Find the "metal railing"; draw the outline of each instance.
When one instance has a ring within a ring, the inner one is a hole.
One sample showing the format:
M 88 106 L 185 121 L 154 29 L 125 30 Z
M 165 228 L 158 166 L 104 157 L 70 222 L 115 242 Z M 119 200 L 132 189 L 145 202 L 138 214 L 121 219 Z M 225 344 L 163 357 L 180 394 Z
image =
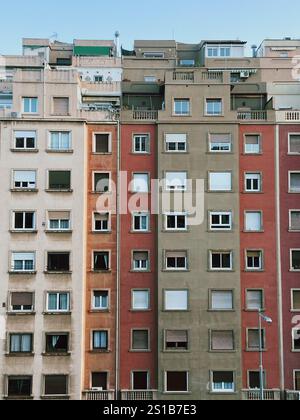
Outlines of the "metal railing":
M 242 400 L 254 401 L 258 401 L 261 400 L 260 391 L 261 390 L 243 390 L 242 393 Z M 264 393 L 264 400 L 267 401 L 276 401 L 281 400 L 281 391 L 279 390 L 265 390 Z
M 286 391 L 286 400 L 293 401 L 299 400 L 300 402 L 300 391 Z
M 149 400 L 152 401 L 156 399 L 157 395 L 157 391 L 152 390 L 136 391 L 123 390 L 122 392 L 121 390 L 121 400 L 134 401 L 145 401 Z
M 111 401 L 115 400 L 115 391 L 84 391 L 83 394 L 83 400 L 90 401 Z

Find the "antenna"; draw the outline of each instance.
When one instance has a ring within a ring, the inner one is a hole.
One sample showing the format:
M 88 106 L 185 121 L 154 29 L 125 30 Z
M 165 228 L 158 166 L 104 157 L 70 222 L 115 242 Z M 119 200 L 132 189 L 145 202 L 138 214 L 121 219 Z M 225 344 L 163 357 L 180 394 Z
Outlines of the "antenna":
M 58 38 L 58 33 L 54 32 L 50 37 L 50 40 L 56 41 Z
M 116 51 L 115 53 L 116 57 L 119 57 L 119 53 L 120 49 L 119 46 L 120 32 L 118 31 L 116 31 L 114 35 L 115 35 L 115 45 Z

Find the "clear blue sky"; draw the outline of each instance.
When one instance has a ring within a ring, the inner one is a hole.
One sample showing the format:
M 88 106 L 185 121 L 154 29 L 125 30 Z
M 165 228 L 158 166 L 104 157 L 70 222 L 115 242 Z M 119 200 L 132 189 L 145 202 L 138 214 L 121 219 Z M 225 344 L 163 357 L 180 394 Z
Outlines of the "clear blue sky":
M 112 39 L 115 30 L 119 30 L 121 34 L 121 42 L 125 48 L 131 48 L 134 39 L 174 39 L 185 42 L 198 42 L 202 39 L 238 39 L 247 40 L 250 46 L 254 43 L 258 44 L 266 37 L 276 38 L 286 36 L 300 38 L 300 4 L 299 0 L 276 1 L 268 0 L 154 0 L 147 2 L 143 0 L 89 0 L 80 2 L 72 0 L 54 0 L 43 2 L 39 0 L 14 0 L 2 2 L 1 6 L 0 43 L 0 54 L 17 54 L 21 52 L 21 37 L 34 37 L 49 38 L 54 32 L 58 33 L 58 39 L 64 41 L 71 41 L 75 38 L 92 39 Z

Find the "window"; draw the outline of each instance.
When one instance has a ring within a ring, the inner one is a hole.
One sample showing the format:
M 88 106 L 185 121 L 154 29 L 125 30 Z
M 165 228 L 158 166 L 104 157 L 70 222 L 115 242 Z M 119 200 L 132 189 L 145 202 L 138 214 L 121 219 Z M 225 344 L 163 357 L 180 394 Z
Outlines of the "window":
M 132 192 L 135 193 L 148 193 L 149 191 L 149 174 L 145 173 L 136 173 L 134 174 L 133 175 L 132 188 Z
M 134 135 L 133 140 L 133 152 L 137 154 L 145 154 L 150 153 L 150 139 L 149 135 L 145 134 L 147 135 Z
M 231 48 L 229 47 L 221 47 L 220 50 L 220 57 L 230 57 L 231 55 Z
M 218 252 L 220 251 L 211 251 L 210 254 L 210 270 L 222 270 L 227 271 L 232 270 L 232 266 L 233 266 L 232 262 L 232 258 L 233 256 L 231 250 L 230 252 L 226 251 Z
M 188 379 L 188 372 L 181 372 L 169 371 L 165 374 L 166 378 L 165 389 L 166 392 L 175 393 L 185 393 L 189 391 Z
M 165 57 L 165 53 L 163 52 L 144 52 L 144 58 L 161 59 L 163 59 Z
M 132 333 L 132 350 L 137 351 L 148 351 L 150 346 L 149 338 L 149 331 L 147 330 L 133 330 Z
M 65 116 L 69 115 L 69 98 L 63 97 L 57 97 L 53 98 L 53 114 L 59 116 Z
M 213 116 L 215 116 L 222 115 L 223 111 L 223 106 L 222 99 L 206 99 L 206 115 Z
M 292 350 L 295 351 L 300 352 L 300 329 L 295 328 L 294 330 L 293 328 L 293 346 Z
M 249 173 L 245 174 L 245 191 L 248 192 L 260 192 L 261 190 L 261 174 L 257 173 Z
M 32 391 L 32 377 L 26 376 L 9 376 L 8 379 L 8 389 L 7 393 L 8 397 L 13 397 L 17 398 L 18 397 L 20 398 L 31 397 Z
M 144 390 L 148 390 L 149 386 L 149 373 L 147 372 L 132 372 L 132 386 L 133 390 L 139 390 L 137 391 Z
M 300 210 L 294 210 L 290 211 L 290 230 L 293 231 L 300 231 Z
M 93 334 L 93 350 L 107 351 L 108 349 L 108 331 L 94 331 Z
M 94 82 L 97 83 L 103 83 L 103 76 L 97 75 L 95 75 L 94 78 Z
M 168 231 L 186 231 L 187 229 L 187 216 L 185 213 L 171 214 L 172 213 L 165 215 L 166 221 L 165 229 Z
M 260 135 L 246 135 L 245 138 L 245 154 L 260 154 L 261 152 L 261 139 Z
M 93 191 L 97 193 L 105 193 L 109 192 L 111 188 L 110 181 L 110 173 L 94 173 L 93 184 Z
M 132 310 L 137 311 L 145 311 L 150 309 L 150 291 L 148 290 L 133 290 L 132 293 Z
M 166 269 L 172 271 L 187 270 L 187 252 L 185 251 L 167 251 L 166 254 Z
M 219 55 L 219 48 L 217 47 L 207 47 L 207 57 L 218 57 Z
M 235 391 L 234 378 L 234 373 L 232 372 L 222 372 L 214 371 L 216 372 L 212 372 L 212 392 L 217 393 L 232 393 Z
M 12 267 L 12 272 L 23 273 L 30 272 L 34 272 L 35 270 L 35 253 L 33 252 L 24 252 L 26 253 L 13 252 L 12 254 L 11 263 Z
M 145 76 L 144 78 L 144 82 L 147 83 L 156 83 L 157 81 L 157 77 L 155 76 Z
M 193 59 L 181 59 L 179 63 L 180 66 L 185 67 L 194 67 L 195 65 L 195 60 Z
M 147 232 L 149 231 L 150 219 L 149 213 L 134 213 L 133 216 L 133 231 L 138 232 Z
M 35 229 L 35 221 L 36 217 L 35 212 L 19 212 L 15 211 L 17 212 L 13 212 L 13 230 L 22 231 L 31 231 Z
M 99 251 L 95 251 L 93 254 L 93 267 L 94 271 L 109 271 L 110 269 L 110 256 L 109 252 L 103 251 L 105 252 Z
M 233 351 L 235 347 L 234 344 L 234 332 L 232 331 L 211 331 L 211 351 Z
M 71 133 L 69 132 L 52 132 L 50 133 L 49 146 L 49 150 L 54 151 L 67 151 L 71 150 Z
M 11 311 L 16 312 L 32 312 L 34 308 L 34 295 L 33 293 L 25 292 L 12 292 L 10 298 L 10 307 Z
M 34 190 L 36 187 L 36 171 L 16 170 L 13 173 L 13 188 L 23 190 Z
M 262 231 L 262 213 L 260 212 L 254 212 L 250 211 L 252 212 L 246 212 L 245 215 L 245 231 L 248 232 L 258 232 Z
M 229 310 L 229 311 L 233 310 L 234 306 L 233 305 L 233 291 L 224 291 L 220 290 L 218 291 L 212 291 L 211 294 L 211 310 L 218 311 L 225 311 Z
M 68 252 L 48 252 L 47 257 L 47 271 L 50 272 L 70 272 L 70 253 Z
M 49 211 L 48 214 L 48 229 L 51 231 L 69 231 L 71 227 L 71 212 L 69 211 Z
M 99 154 L 107 154 L 111 153 L 112 149 L 111 144 L 111 135 L 107 133 L 98 133 L 94 135 L 94 141 L 93 152 Z
M 289 153 L 292 154 L 296 154 L 296 155 L 300 154 L 300 134 L 290 134 L 289 137 Z
M 23 97 L 23 113 L 35 114 L 38 113 L 38 98 L 34 97 Z
M 110 229 L 110 214 L 108 213 L 102 213 L 104 214 L 98 213 L 94 213 L 93 216 L 93 224 L 94 222 L 93 230 L 96 232 L 108 232 Z
M 291 250 L 291 271 L 300 271 L 300 250 Z
M 187 189 L 187 172 L 166 172 L 166 190 L 169 191 L 186 191 Z
M 95 373 L 92 373 L 92 389 L 95 390 L 100 390 L 104 391 L 108 389 L 108 374 L 105 372 L 97 373 L 93 372 Z
M 294 375 L 295 379 L 294 383 L 294 387 L 296 391 L 300 391 L 300 371 L 294 371 Z
M 66 190 L 67 191 L 71 190 L 71 171 L 56 171 L 52 170 L 48 172 L 49 180 L 49 189 L 55 191 L 62 191 Z
M 93 291 L 92 302 L 92 308 L 93 310 L 97 310 L 104 311 L 109 309 L 109 292 L 107 291 Z
M 136 271 L 145 271 L 149 270 L 150 266 L 149 256 L 149 252 L 147 251 L 134 251 L 133 254 L 133 270 Z
M 213 153 L 227 153 L 231 152 L 232 148 L 231 134 L 210 134 L 209 139 L 209 151 Z
M 64 396 L 68 394 L 68 376 L 64 375 L 46 375 L 44 379 L 45 391 L 45 396 Z
M 292 304 L 291 306 L 293 311 L 300 311 L 300 289 L 298 290 L 292 290 Z
M 263 257 L 262 251 L 247 251 L 246 254 L 246 269 L 251 271 L 262 270 L 263 266 L 262 256 Z
M 165 311 L 187 311 L 188 309 L 188 290 L 168 290 L 164 292 L 164 307 Z
M 210 191 L 215 192 L 220 192 L 218 191 L 224 192 L 231 191 L 232 189 L 232 174 L 229 172 L 211 172 L 209 175 L 209 187 Z
M 259 311 L 263 310 L 264 306 L 264 294 L 263 290 L 247 290 L 246 293 L 246 309 L 249 311 Z
M 249 371 L 248 374 L 248 383 L 249 389 L 254 390 L 259 390 L 260 388 L 260 380 L 261 382 L 260 376 L 260 372 L 258 371 Z M 266 374 L 264 371 L 264 388 L 266 388 Z
M 14 139 L 15 141 L 14 148 L 18 150 L 34 150 L 36 147 L 36 132 L 34 131 L 15 131 L 14 134 Z
M 10 353 L 32 353 L 33 345 L 33 335 L 31 334 L 10 334 Z
M 49 354 L 67 354 L 69 350 L 69 335 L 67 334 L 46 334 L 46 353 Z
M 189 116 L 190 114 L 190 100 L 188 99 L 175 99 L 174 102 L 174 114 L 180 116 Z
M 300 193 L 300 172 L 290 172 L 289 175 L 289 192 L 296 193 Z
M 218 230 L 222 231 L 231 230 L 232 228 L 232 213 L 230 212 L 210 212 L 210 229 L 213 230 Z
M 258 329 L 248 329 L 247 334 L 247 346 L 248 350 L 253 350 L 257 351 L 259 350 L 260 342 L 259 334 L 260 334 Z M 262 348 L 265 349 L 265 331 L 261 329 Z
M 188 331 L 184 330 L 168 330 L 166 331 L 165 332 L 165 349 L 168 350 L 188 350 Z
M 68 312 L 70 311 L 70 293 L 66 292 L 48 292 L 47 297 L 47 312 L 53 313 Z
M 187 151 L 187 135 L 185 134 L 166 134 L 165 141 L 166 148 L 166 152 L 175 153 L 183 153 Z

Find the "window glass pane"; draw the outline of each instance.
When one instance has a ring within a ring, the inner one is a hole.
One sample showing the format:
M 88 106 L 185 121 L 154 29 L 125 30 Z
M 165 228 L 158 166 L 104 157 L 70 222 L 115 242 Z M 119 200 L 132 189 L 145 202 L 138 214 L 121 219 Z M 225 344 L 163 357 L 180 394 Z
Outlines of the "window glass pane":
M 300 192 L 300 173 L 291 173 L 290 176 L 290 190 L 293 192 Z
M 292 269 L 295 270 L 300 270 L 300 250 L 293 250 L 292 253 Z
M 290 153 L 294 153 L 299 154 L 300 152 L 300 135 L 296 135 L 290 135 Z
M 57 375 L 55 376 L 46 376 L 45 379 L 45 395 L 66 395 L 68 391 L 67 388 L 67 376 L 61 375 Z
M 262 214 L 259 212 L 247 212 L 245 218 L 246 216 L 245 226 L 245 230 L 248 231 L 260 231 L 262 228 Z
M 166 380 L 167 382 L 166 387 L 166 391 L 169 392 L 187 392 L 188 390 L 188 373 L 186 372 L 167 372 L 166 375 Z
M 246 135 L 245 140 L 245 153 L 253 154 L 257 154 L 260 153 L 260 136 L 258 135 Z
M 49 189 L 58 190 L 69 190 L 71 186 L 71 172 L 69 171 L 49 171 Z
M 145 330 L 137 330 L 132 332 L 132 349 L 135 350 L 148 350 L 149 348 L 149 331 Z
M 300 211 L 292 211 L 291 214 L 291 229 L 294 230 L 300 230 Z

